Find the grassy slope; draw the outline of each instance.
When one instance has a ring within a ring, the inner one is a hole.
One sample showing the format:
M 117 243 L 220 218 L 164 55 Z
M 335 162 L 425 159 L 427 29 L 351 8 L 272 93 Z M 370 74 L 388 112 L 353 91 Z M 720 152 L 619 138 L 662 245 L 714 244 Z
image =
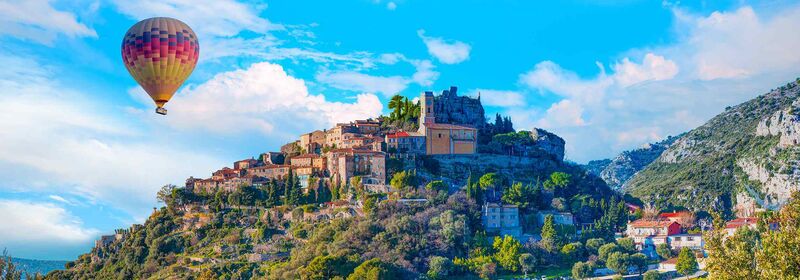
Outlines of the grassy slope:
M 790 89 L 783 87 L 729 109 L 713 118 L 705 124 L 689 132 L 680 138 L 675 145 L 666 151 L 655 161 L 631 179 L 626 191 L 636 197 L 642 198 L 646 201 L 651 199 L 661 206 L 673 205 L 686 207 L 692 209 L 711 209 L 728 210 L 739 187 L 736 178 L 741 173 L 735 165 L 736 158 L 745 157 L 766 157 L 769 149 L 778 141 L 775 137 L 755 137 L 755 130 L 759 121 L 788 106 L 797 98 L 799 87 L 795 86 Z M 669 155 L 679 155 L 674 161 L 668 161 Z

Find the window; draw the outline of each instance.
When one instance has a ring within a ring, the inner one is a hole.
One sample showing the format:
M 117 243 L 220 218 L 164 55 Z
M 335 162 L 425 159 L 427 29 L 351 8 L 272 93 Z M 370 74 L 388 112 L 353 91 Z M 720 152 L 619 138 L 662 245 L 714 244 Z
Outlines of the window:
M 438 135 L 438 138 L 442 138 L 442 134 L 440 132 Z
M 687 241 L 694 241 L 694 238 L 692 237 L 687 237 Z

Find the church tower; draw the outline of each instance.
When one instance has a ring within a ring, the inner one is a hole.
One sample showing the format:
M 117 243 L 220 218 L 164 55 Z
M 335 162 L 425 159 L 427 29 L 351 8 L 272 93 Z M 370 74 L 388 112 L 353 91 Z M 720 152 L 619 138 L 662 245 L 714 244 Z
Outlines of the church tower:
M 419 119 L 420 123 L 420 129 L 423 129 L 424 125 L 430 123 L 435 123 L 434 106 L 434 99 L 433 92 L 427 91 L 421 94 L 420 102 L 421 110 Z

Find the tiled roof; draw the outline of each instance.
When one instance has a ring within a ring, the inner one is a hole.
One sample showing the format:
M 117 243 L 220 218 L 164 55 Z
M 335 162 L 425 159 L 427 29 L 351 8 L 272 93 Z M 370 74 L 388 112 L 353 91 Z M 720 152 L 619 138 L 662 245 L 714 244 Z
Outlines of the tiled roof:
M 659 214 L 659 217 L 662 218 L 675 218 L 688 215 L 691 215 L 691 213 L 687 211 L 677 211 L 679 212 L 663 213 Z
M 753 225 L 757 223 L 757 218 L 749 217 L 747 218 L 738 218 L 730 221 L 726 224 L 726 228 L 732 229 L 734 228 L 738 228 L 742 226 L 749 225 Z
M 292 158 L 293 159 L 314 158 L 318 158 L 319 156 L 319 155 L 311 153 L 307 153 L 307 154 L 300 155 Z
M 399 132 L 392 133 L 385 135 L 389 138 L 393 138 L 408 137 L 422 137 L 422 135 L 418 133 L 413 132 L 401 131 L 397 131 Z
M 471 130 L 475 130 L 477 129 L 471 127 L 458 125 L 451 124 L 431 123 L 426 123 L 428 124 L 424 124 L 427 128 L 436 129 L 452 129 Z
M 666 220 L 645 220 L 641 219 L 631 222 L 631 226 L 642 228 L 658 228 L 670 226 L 672 224 L 677 222 Z

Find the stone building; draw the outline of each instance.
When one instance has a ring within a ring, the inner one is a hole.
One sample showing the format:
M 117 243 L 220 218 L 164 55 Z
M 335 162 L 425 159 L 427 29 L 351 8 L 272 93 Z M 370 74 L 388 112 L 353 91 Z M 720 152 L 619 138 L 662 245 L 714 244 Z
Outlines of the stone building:
M 446 154 L 475 154 L 477 146 L 477 129 L 473 127 L 464 126 L 446 123 L 438 123 L 437 115 L 439 114 L 436 108 L 450 108 L 450 106 L 441 106 L 437 104 L 432 92 L 425 92 L 421 94 L 420 104 L 422 106 L 419 119 L 420 123 L 418 132 L 425 137 L 425 153 L 429 155 Z M 446 110 L 452 113 L 451 109 Z M 446 119 L 453 119 L 451 116 Z
M 385 136 L 385 140 L 387 149 L 390 153 L 409 154 L 424 154 L 426 150 L 425 143 L 425 136 L 418 132 L 412 132 L 400 131 L 395 133 L 390 133 Z
M 386 154 L 382 152 L 378 152 L 369 150 L 349 149 L 335 149 L 326 154 L 328 174 L 329 172 L 332 182 L 344 184 L 349 183 L 350 178 L 361 175 L 363 184 L 386 184 Z
M 522 228 L 519 221 L 519 208 L 515 205 L 506 205 L 495 203 L 485 203 L 482 208 L 482 222 L 485 229 L 489 232 L 497 233 L 501 235 L 509 235 L 515 238 L 519 238 L 522 233 Z

